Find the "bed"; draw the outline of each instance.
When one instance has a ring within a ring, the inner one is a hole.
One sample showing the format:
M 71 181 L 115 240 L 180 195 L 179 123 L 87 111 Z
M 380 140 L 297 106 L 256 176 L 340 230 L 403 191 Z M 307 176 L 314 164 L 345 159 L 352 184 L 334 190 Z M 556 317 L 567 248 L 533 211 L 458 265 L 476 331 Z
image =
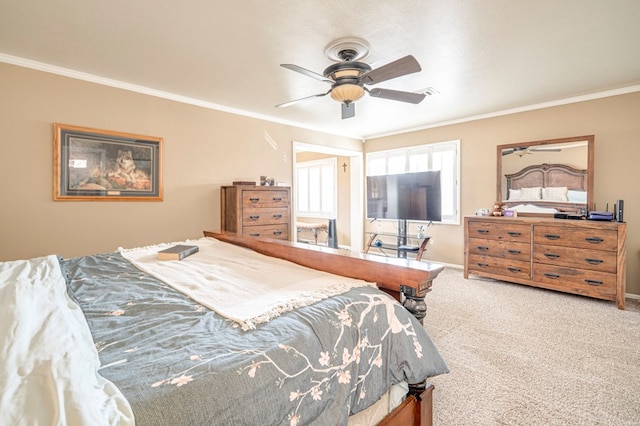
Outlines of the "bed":
M 115 424 L 130 425 L 195 424 L 373 424 L 358 417 L 383 406 L 380 424 L 431 424 L 431 387 L 427 378 L 448 372 L 447 366 L 418 319 L 425 314 L 424 297 L 442 266 L 343 253 L 322 247 L 205 231 L 205 238 L 184 242 L 200 246 L 199 252 L 181 261 L 152 262 L 149 258 L 167 244 L 68 259 L 51 256 L 23 261 L 0 263 L 2 347 L 7 348 L 0 373 L 0 424 Z M 304 277 L 305 285 L 321 280 L 314 274 L 326 274 L 333 284 L 347 285 L 333 294 L 327 294 L 300 305 L 271 308 L 269 294 L 258 291 L 261 279 L 279 281 L 280 262 L 301 270 L 282 272 L 282 276 Z M 190 298 L 162 279 L 176 271 L 221 283 L 212 302 L 197 300 L 196 281 L 186 280 Z M 244 308 L 263 303 L 269 314 L 246 319 Z M 216 257 L 220 260 L 209 274 L 196 268 Z M 238 295 L 223 286 L 226 281 L 235 282 Z M 230 314 L 225 307 L 237 305 L 241 307 Z M 207 307 L 211 303 L 228 317 Z
M 579 215 L 584 214 L 587 204 L 588 175 L 587 170 L 574 168 L 563 164 L 544 164 L 529 165 L 514 174 L 506 174 L 506 193 L 504 197 L 505 208 L 516 210 L 520 214 L 525 213 L 534 214 L 544 214 L 563 213 Z

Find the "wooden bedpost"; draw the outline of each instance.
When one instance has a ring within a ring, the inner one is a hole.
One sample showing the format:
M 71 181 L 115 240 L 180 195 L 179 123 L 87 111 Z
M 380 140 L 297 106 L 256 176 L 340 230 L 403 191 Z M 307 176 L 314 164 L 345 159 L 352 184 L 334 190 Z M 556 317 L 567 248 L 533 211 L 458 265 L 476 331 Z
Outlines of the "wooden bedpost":
M 425 300 L 426 293 L 431 292 L 431 280 L 429 283 L 429 288 L 423 290 L 419 296 L 415 289 L 411 287 L 401 286 L 400 290 L 404 297 L 402 304 L 405 308 L 417 318 L 422 325 L 427 311 L 427 306 Z

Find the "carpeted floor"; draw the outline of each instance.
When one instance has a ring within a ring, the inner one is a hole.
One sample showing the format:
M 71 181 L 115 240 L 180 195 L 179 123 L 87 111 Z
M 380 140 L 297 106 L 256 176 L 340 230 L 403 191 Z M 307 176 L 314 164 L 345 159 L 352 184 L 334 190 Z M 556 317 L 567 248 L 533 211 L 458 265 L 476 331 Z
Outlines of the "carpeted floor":
M 436 387 L 434 397 L 434 422 L 436 426 L 500 425 L 640 425 L 640 304 L 628 298 L 626 311 L 618 310 L 614 303 L 514 284 L 478 278 L 464 279 L 461 270 L 447 268 L 436 280 L 426 299 L 428 307 L 425 325 L 449 366 L 451 373 L 429 379 Z

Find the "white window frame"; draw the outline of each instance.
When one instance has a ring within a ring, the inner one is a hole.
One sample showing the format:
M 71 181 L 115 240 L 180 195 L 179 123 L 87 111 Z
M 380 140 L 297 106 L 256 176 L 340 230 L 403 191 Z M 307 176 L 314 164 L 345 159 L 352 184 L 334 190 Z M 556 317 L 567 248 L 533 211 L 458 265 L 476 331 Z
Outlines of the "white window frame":
M 442 170 L 441 177 L 443 214 L 441 222 L 437 223 L 460 225 L 460 140 L 453 140 L 441 142 L 366 153 L 366 176 L 418 172 L 424 171 L 441 170 L 441 164 L 434 164 L 442 154 L 454 154 L 446 170 Z M 417 163 L 418 156 L 423 156 L 423 162 Z M 451 189 L 446 190 L 447 186 Z M 426 165 L 424 161 L 426 156 Z
M 333 219 L 337 217 L 337 157 L 295 163 L 296 182 L 295 215 L 301 217 L 309 217 L 325 219 Z M 305 179 L 301 177 L 301 173 L 309 174 L 314 172 L 320 175 L 319 181 L 314 184 L 308 178 L 305 185 Z M 306 199 L 310 200 L 314 197 L 319 209 L 311 209 L 308 201 L 306 206 L 302 206 Z M 329 175 L 332 179 L 325 179 Z M 325 178 L 323 178 L 323 170 L 325 174 Z

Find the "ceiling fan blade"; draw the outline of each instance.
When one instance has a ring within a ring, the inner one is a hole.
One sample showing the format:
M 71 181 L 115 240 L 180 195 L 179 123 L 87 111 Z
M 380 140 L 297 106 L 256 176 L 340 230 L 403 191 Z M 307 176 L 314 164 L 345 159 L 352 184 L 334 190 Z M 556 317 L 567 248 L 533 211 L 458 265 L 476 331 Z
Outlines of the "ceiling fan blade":
M 421 71 L 421 67 L 417 61 L 412 55 L 409 55 L 392 62 L 372 70 L 360 76 L 360 81 L 365 84 L 375 84 L 405 75 Z
M 274 107 L 278 108 L 282 108 L 290 106 L 299 102 L 304 101 L 308 99 L 326 96 L 332 90 L 330 90 L 325 93 L 323 93 L 317 94 L 294 100 L 279 104 Z
M 529 151 L 534 152 L 560 152 L 563 150 L 560 148 L 530 148 Z
M 281 64 L 281 66 L 288 69 L 302 74 L 307 76 L 330 84 L 334 84 L 334 81 L 314 72 L 293 64 Z
M 355 116 L 355 103 L 352 102 L 348 104 L 344 103 L 341 104 L 341 118 L 344 119 L 351 118 Z
M 377 88 L 369 90 L 369 94 L 374 97 L 376 97 L 398 101 L 406 102 L 416 104 L 420 103 L 426 96 L 424 93 L 419 93 L 409 92 Z

